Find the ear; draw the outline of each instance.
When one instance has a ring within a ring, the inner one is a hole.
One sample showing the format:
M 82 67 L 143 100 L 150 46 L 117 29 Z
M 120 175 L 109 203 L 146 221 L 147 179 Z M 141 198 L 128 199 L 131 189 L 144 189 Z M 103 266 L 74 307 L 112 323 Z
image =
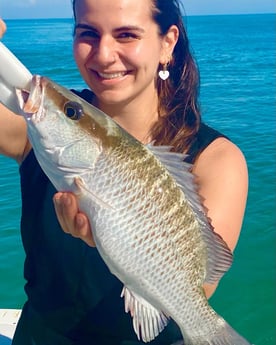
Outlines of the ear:
M 160 58 L 160 64 L 165 64 L 169 62 L 172 56 L 174 48 L 178 40 L 179 34 L 179 30 L 177 26 L 176 25 L 172 25 L 162 39 L 162 46 Z

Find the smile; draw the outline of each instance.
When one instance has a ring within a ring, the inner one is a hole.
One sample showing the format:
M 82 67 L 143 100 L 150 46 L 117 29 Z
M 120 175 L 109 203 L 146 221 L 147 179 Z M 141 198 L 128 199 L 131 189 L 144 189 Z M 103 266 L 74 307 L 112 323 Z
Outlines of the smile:
M 102 73 L 98 72 L 98 74 L 101 78 L 108 79 L 114 79 L 122 77 L 126 75 L 128 73 L 126 72 L 107 73 Z

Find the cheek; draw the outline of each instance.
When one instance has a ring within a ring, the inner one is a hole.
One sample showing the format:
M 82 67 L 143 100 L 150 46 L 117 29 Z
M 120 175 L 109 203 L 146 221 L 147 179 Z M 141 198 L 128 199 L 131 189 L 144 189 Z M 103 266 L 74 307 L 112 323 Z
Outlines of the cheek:
M 90 45 L 84 43 L 74 42 L 73 47 L 73 51 L 75 60 L 77 64 L 80 69 L 84 67 L 84 65 L 88 58 L 92 49 Z
M 134 66 L 138 68 L 142 68 L 144 70 L 152 69 L 155 70 L 158 68 L 160 57 L 160 47 L 156 46 L 156 47 L 146 45 L 138 45 L 134 48 L 126 50 L 124 55 L 127 56 L 128 61 Z

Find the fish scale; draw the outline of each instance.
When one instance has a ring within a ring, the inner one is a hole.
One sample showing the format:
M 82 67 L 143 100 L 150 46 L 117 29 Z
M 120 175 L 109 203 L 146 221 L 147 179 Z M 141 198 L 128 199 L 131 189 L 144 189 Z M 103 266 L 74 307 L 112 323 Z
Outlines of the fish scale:
M 132 203 L 134 208 L 133 212 L 127 210 L 126 214 L 122 214 L 122 208 L 119 214 L 115 212 L 110 213 L 109 210 L 101 209 L 101 213 L 97 216 L 97 211 L 95 212 L 93 225 L 97 228 L 101 229 L 101 233 L 97 232 L 95 240 L 100 243 L 104 243 L 109 246 L 101 249 L 116 260 L 117 264 L 121 266 L 120 273 L 124 268 L 129 276 L 130 268 L 139 278 L 142 274 L 145 280 L 149 281 L 152 288 L 155 282 L 158 286 L 165 286 L 164 291 L 170 291 L 167 285 L 176 284 L 175 276 L 179 269 L 174 269 L 171 275 L 166 274 L 165 280 L 160 282 L 160 278 L 156 283 L 156 276 L 161 278 L 159 271 L 152 280 L 152 274 L 158 266 L 162 268 L 171 267 L 170 263 L 179 261 L 179 255 L 174 254 L 174 244 L 170 246 L 162 238 L 167 237 L 172 240 L 172 231 L 168 234 L 165 229 L 168 228 L 168 222 L 161 217 L 164 206 L 160 210 L 155 207 L 149 207 L 154 204 L 151 201 L 145 202 L 146 199 L 156 195 L 156 194 L 144 190 L 138 194 L 137 201 L 143 200 L 142 206 L 135 202 Z M 105 187 L 103 191 L 95 189 L 96 193 L 105 195 L 114 209 L 116 210 L 118 199 L 114 200 L 114 195 L 118 198 L 120 191 L 112 192 L 113 188 L 122 188 L 126 194 L 131 194 L 135 196 L 140 187 L 144 189 L 144 183 L 139 183 L 135 169 L 132 176 L 136 176 L 136 183 L 131 183 L 132 189 L 128 190 L 130 186 L 128 182 L 128 176 L 123 175 L 124 171 L 128 169 L 122 169 L 122 177 L 116 168 L 116 175 L 118 179 L 113 185 L 109 182 L 105 184 L 102 177 L 109 175 L 104 173 L 105 170 L 109 171 L 112 176 L 112 167 L 108 159 L 104 159 L 106 165 L 101 168 L 97 175 L 94 171 L 94 181 L 98 181 L 98 186 L 108 186 L 110 191 L 110 195 L 106 194 Z M 108 236 L 115 237 L 119 243 L 122 240 L 120 236 L 130 236 L 130 241 L 136 250 L 134 258 L 130 256 L 128 249 L 121 246 L 121 252 L 112 246 L 113 242 Z M 151 251 L 151 246 L 147 246 L 149 234 L 157 234 L 157 229 L 164 229 L 162 234 L 160 232 L 155 236 L 155 241 L 159 239 L 158 247 L 158 251 Z M 178 299 L 174 295 L 163 296 L 171 305 L 173 301 L 182 311 L 180 303 L 184 301 L 178 290 L 177 292 Z M 155 219 L 157 224 L 153 222 L 148 222 L 150 228 L 146 229 L 140 226 L 140 221 L 136 219 L 139 214 L 143 218 Z M 190 253 L 187 261 L 187 255 L 185 260 L 186 264 L 196 259 L 196 253 Z M 121 217 L 116 220 L 117 233 L 114 233 L 114 228 L 109 222 L 109 217 L 112 224 L 118 215 Z M 178 215 L 170 215 L 169 220 L 179 219 Z M 175 207 L 175 213 L 181 212 L 179 207 Z M 168 194 L 170 200 L 172 195 L 178 194 L 173 192 Z M 113 227 L 113 232 L 108 231 L 109 227 Z M 144 198 L 142 200 L 139 194 L 143 194 Z M 120 160 L 120 164 L 128 164 Z M 128 253 L 127 257 L 120 253 Z M 185 251 L 189 252 L 188 244 Z M 128 215 L 135 214 L 135 218 Z M 182 262 L 178 265 L 182 268 Z M 185 280 L 185 276 L 179 280 Z M 119 275 L 118 271 L 113 273 Z M 142 254 L 148 251 L 147 255 Z M 132 262 L 136 262 L 135 267 Z M 121 280 L 126 281 L 126 277 Z M 171 279 L 167 280 L 168 275 Z M 125 157 L 129 157 L 126 153 Z M 158 256 L 160 260 L 157 262 Z M 142 211 L 136 209 L 142 209 Z
M 25 114 L 30 139 L 39 163 L 46 174 L 58 190 L 73 191 L 78 197 L 79 209 L 88 215 L 98 251 L 111 271 L 125 285 L 122 294 L 125 300 L 125 310 L 130 312 L 137 337 L 145 342 L 152 341 L 163 329 L 171 317 L 181 329 L 186 345 L 250 345 L 247 341 L 234 331 L 209 305 L 202 288 L 204 282 L 214 283 L 228 270 L 232 262 L 232 254 L 222 239 L 215 233 L 206 217 L 197 192 L 193 176 L 190 172 L 191 166 L 183 162 L 184 155 L 171 152 L 169 147 L 144 146 L 126 132 L 109 117 L 71 92 L 44 77 L 34 76 L 26 108 L 31 106 L 34 113 Z M 64 108 L 68 105 L 77 105 L 78 118 L 67 118 Z M 19 89 L 18 94 L 20 105 L 24 112 L 25 102 L 23 94 Z

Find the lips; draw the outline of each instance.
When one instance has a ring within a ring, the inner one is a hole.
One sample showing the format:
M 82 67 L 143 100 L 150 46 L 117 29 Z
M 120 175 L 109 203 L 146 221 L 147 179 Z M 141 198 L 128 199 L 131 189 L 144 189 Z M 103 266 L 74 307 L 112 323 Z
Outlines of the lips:
M 123 72 L 115 72 L 109 73 L 97 72 L 98 75 L 103 79 L 109 80 L 123 77 L 128 73 L 125 71 Z

